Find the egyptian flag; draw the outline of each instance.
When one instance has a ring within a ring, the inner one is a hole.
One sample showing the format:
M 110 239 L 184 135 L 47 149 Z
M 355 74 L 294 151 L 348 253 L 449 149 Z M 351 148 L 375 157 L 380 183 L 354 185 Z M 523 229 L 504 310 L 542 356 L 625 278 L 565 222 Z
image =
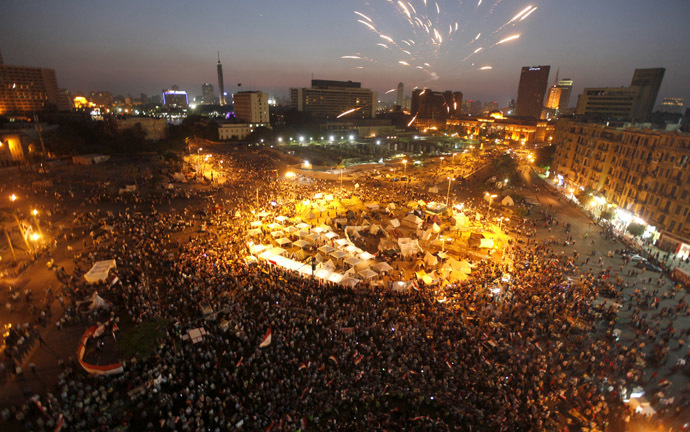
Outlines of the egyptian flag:
M 115 341 L 117 341 L 116 334 L 119 330 L 119 325 L 118 327 L 117 323 L 113 323 L 111 332 L 113 337 Z
M 63 415 L 61 413 L 58 418 L 58 421 L 56 426 L 53 430 L 53 432 L 60 432 L 62 429 L 65 423 L 65 420 Z
M 262 348 L 264 348 L 270 345 L 271 344 L 271 340 L 272 334 L 271 328 L 270 326 L 266 333 L 261 342 L 259 347 Z
M 119 280 L 118 276 L 115 276 L 113 280 L 111 282 L 108 288 L 110 289 L 111 288 L 117 283 L 119 282 Z
M 332 361 L 337 364 L 338 364 L 338 362 L 335 356 L 333 355 L 329 356 L 328 359 Z

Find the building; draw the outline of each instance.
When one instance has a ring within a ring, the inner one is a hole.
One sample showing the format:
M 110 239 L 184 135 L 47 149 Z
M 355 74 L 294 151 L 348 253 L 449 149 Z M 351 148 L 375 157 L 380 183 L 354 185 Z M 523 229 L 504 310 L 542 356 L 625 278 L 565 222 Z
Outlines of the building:
M 188 95 L 186 91 L 181 91 L 178 89 L 174 89 L 173 85 L 173 89 L 163 90 L 162 95 L 163 105 L 173 108 L 187 108 L 189 102 Z
M 631 87 L 640 87 L 640 92 L 637 103 L 633 111 L 633 115 L 632 119 L 635 121 L 644 122 L 648 121 L 653 111 L 665 72 L 665 68 L 650 68 L 646 69 L 635 69 L 631 83 Z
M 31 137 L 23 130 L 0 130 L 0 166 L 14 165 L 26 162 L 29 152 L 31 144 Z
M 656 111 L 678 114 L 684 114 L 684 98 L 665 97 Z
M 224 83 L 222 65 L 221 60 L 220 62 L 219 52 L 218 52 L 217 75 L 218 79 L 219 95 L 219 104 L 222 106 L 226 105 L 226 100 L 224 88 Z
M 542 118 L 548 119 L 554 117 L 556 117 L 560 114 L 568 110 L 570 96 L 572 88 L 573 82 L 572 80 L 568 78 L 561 80 L 557 78 L 553 86 L 549 88 L 544 111 Z
M 15 66 L 0 64 L 0 115 L 28 113 L 49 109 L 53 109 L 57 106 L 58 98 L 58 86 L 55 71 L 51 69 L 35 67 Z
M 268 101 L 268 94 L 260 91 L 243 91 L 234 94 L 234 109 L 235 117 L 247 123 L 253 123 L 270 124 L 269 108 Z
M 128 117 L 124 118 L 118 118 L 116 121 L 117 128 L 121 130 L 129 129 L 136 126 L 138 124 L 143 129 L 145 135 L 145 139 L 153 141 L 158 141 L 166 138 L 168 131 L 168 122 L 166 118 L 143 117 Z
M 204 83 L 203 85 L 202 83 L 202 95 L 201 102 L 204 104 L 213 104 L 214 102 L 214 89 L 212 84 L 208 83 Z
M 220 141 L 237 140 L 243 140 L 252 133 L 253 133 L 256 128 L 261 127 L 270 128 L 270 124 L 266 123 L 225 123 L 218 126 L 218 136 Z
M 404 85 L 401 81 L 398 85 L 397 90 L 397 97 L 396 104 L 400 107 L 402 108 L 404 100 Z
M 606 87 L 604 88 L 585 88 L 583 94 L 579 95 L 576 111 L 576 115 L 594 119 L 607 120 L 617 120 L 628 121 L 632 118 L 634 110 L 640 95 L 640 87 L 626 87 L 614 88 Z
M 570 97 L 572 92 L 573 80 L 569 78 L 565 78 L 558 81 L 558 88 L 561 89 L 559 102 L 558 105 L 558 111 L 561 112 L 567 111 L 569 108 Z
M 361 83 L 349 81 L 312 80 L 310 88 L 290 88 L 290 107 L 299 111 L 310 113 L 313 117 L 322 119 L 335 118 L 342 115 L 346 115 L 350 118 L 374 118 L 376 114 L 377 101 L 376 92 L 361 87 Z
M 516 116 L 540 118 L 544 104 L 544 99 L 547 88 L 550 66 L 536 66 L 530 67 L 524 66 L 521 71 L 515 114 Z
M 499 112 L 486 116 L 461 116 L 456 119 L 446 120 L 446 130 L 457 132 L 459 136 L 468 139 L 476 139 L 509 144 L 529 145 L 539 143 L 551 142 L 555 129 L 554 123 L 535 119 L 521 119 L 509 117 L 503 117 Z
M 114 98 L 111 92 L 101 91 L 97 92 L 93 91 L 90 92 L 88 100 L 93 103 L 96 107 L 101 108 L 110 109 L 114 103 Z
M 657 240 L 657 246 L 686 258 L 690 252 L 690 170 L 687 163 L 690 158 L 690 134 L 643 129 L 607 127 L 603 125 L 560 121 L 557 126 L 554 141 L 557 146 L 553 169 L 563 185 L 575 191 L 580 188 L 593 190 L 603 200 L 599 202 L 591 200 L 582 204 L 594 207 L 603 205 L 604 201 L 619 207 L 614 221 L 624 228 L 632 221 L 646 226 L 646 236 Z
M 462 108 L 463 93 L 450 91 L 440 92 L 435 92 L 431 89 L 417 89 L 412 92 L 412 102 L 411 113 L 418 121 L 429 120 L 437 121 L 443 124 L 449 119 L 455 118 L 460 115 Z

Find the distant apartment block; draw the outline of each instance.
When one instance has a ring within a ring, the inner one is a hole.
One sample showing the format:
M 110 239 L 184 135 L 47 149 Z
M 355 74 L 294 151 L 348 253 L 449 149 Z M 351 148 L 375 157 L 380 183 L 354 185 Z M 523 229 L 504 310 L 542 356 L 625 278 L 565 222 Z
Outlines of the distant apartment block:
M 57 107 L 58 101 L 58 86 L 55 71 L 51 69 L 36 67 L 14 66 L 0 64 L 0 115 L 8 113 L 25 114 Z
M 374 118 L 376 113 L 377 101 L 375 92 L 361 87 L 361 83 L 349 81 L 312 80 L 310 88 L 290 88 L 290 102 L 291 108 L 304 112 L 310 113 L 313 117 L 321 119 L 333 119 L 349 111 L 346 118 Z

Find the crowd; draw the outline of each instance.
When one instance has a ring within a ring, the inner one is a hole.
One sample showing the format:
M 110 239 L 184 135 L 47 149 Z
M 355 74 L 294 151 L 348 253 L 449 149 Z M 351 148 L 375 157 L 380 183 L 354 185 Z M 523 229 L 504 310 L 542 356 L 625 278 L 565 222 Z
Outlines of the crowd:
M 76 257 L 73 274 L 56 271 L 67 289 L 65 326 L 100 319 L 96 314 L 79 319 L 73 305 L 98 288 L 126 327 L 154 319 L 168 322 L 151 357 L 124 359 L 124 373 L 107 377 L 88 376 L 73 361 L 63 364 L 56 390 L 2 412 L 5 421 L 14 421 L 28 430 L 52 430 L 62 422 L 71 430 L 403 430 L 538 431 L 612 427 L 611 418 L 629 420 L 632 414 L 620 399 L 634 387 L 646 383 L 644 343 L 668 315 L 688 313 L 684 299 L 678 309 L 655 311 L 650 281 L 635 294 L 639 331 L 634 344 L 622 344 L 615 335 L 617 308 L 596 308 L 592 301 L 602 293 L 620 299 L 625 284 L 613 269 L 579 270 L 588 258 L 556 251 L 549 240 L 514 245 L 511 252 L 515 268 L 489 260 L 477 261 L 468 281 L 439 289 L 422 285 L 403 294 L 362 285 L 350 289 L 308 278 L 263 263 L 246 265 L 246 231 L 255 211 L 285 212 L 281 206 L 319 190 L 323 185 L 267 182 L 256 188 L 256 179 L 265 167 L 255 160 L 225 160 L 237 177 L 220 191 L 193 190 L 181 195 L 144 195 L 120 210 L 86 212 L 75 218 L 74 235 L 87 234 L 89 253 Z M 116 258 L 118 282 L 110 288 L 87 285 L 81 277 L 93 261 Z M 382 202 L 399 204 L 432 197 L 412 189 L 385 190 L 363 184 L 356 193 Z M 539 223 L 515 222 L 513 229 L 530 237 L 559 223 L 545 213 Z M 187 329 L 204 326 L 206 334 L 199 344 L 181 340 Z M 467 212 L 488 210 L 484 201 L 466 202 Z M 667 347 L 676 330 L 666 328 L 658 343 Z M 271 345 L 259 347 L 268 330 Z M 216 313 L 205 317 L 204 306 Z M 103 192 L 99 202 L 109 201 Z

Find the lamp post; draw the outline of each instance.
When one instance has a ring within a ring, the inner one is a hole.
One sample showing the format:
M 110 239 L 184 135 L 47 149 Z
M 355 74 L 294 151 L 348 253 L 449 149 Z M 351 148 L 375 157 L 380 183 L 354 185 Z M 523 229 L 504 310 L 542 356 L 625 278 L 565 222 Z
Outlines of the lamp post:
M 18 227 L 20 234 L 24 240 L 25 244 L 27 248 L 27 251 L 31 252 L 31 246 L 28 241 L 17 215 L 17 211 L 16 207 L 13 207 L 14 211 L 13 215 Z M 17 200 L 17 196 L 13 193 L 10 197 L 10 201 L 13 203 Z
M 42 230 L 41 230 L 39 222 L 37 218 L 38 213 L 39 213 L 37 209 L 33 209 L 32 211 L 32 215 L 38 231 L 39 235 L 42 235 Z
M 449 204 L 449 197 L 451 185 L 451 182 L 455 180 L 455 178 L 448 177 L 448 187 L 446 203 L 446 208 Z

